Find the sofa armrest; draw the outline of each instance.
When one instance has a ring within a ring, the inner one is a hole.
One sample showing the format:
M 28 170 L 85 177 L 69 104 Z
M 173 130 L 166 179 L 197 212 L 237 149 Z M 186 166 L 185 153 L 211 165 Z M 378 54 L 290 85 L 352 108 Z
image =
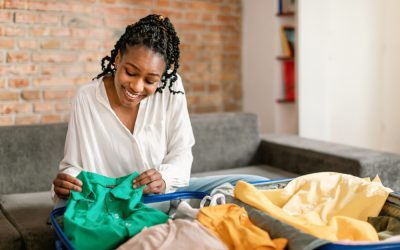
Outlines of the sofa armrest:
M 292 172 L 302 175 L 305 174 L 324 171 L 331 171 L 349 174 L 361 177 L 374 177 L 378 174 L 384 185 L 395 190 L 400 190 L 400 178 L 398 178 L 400 171 L 400 155 L 365 149 L 351 146 L 308 139 L 292 135 L 269 134 L 261 136 L 261 141 L 258 153 L 259 158 L 262 163 L 270 165 Z

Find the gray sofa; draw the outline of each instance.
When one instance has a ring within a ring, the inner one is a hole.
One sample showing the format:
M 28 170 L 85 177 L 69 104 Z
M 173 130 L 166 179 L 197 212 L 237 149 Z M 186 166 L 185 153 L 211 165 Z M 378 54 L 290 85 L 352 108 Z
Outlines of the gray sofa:
M 219 174 L 257 174 L 273 179 L 291 177 L 314 172 L 325 171 L 333 171 L 347 173 L 362 177 L 380 175 L 384 184 L 396 190 L 400 190 L 400 181 L 397 177 L 400 169 L 400 156 L 352 147 L 306 139 L 289 135 L 270 135 L 260 136 L 258 129 L 258 121 L 255 115 L 247 113 L 222 113 L 216 114 L 191 115 L 191 119 L 196 140 L 196 144 L 193 149 L 194 159 L 192 170 L 194 176 L 199 176 Z M 47 125 L 0 127 L 0 249 L 54 249 L 54 234 L 48 222 L 48 218 L 52 208 L 52 203 L 49 191 L 51 183 L 56 174 L 59 162 L 62 158 L 65 136 L 67 128 L 67 124 L 53 124 Z

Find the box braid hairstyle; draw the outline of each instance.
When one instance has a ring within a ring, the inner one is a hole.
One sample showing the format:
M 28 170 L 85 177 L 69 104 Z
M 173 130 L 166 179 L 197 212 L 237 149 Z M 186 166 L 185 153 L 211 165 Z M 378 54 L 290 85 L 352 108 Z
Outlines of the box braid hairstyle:
M 101 60 L 102 72 L 94 78 L 97 79 L 108 74 L 114 75 L 116 70 L 115 65 L 115 59 L 119 51 L 122 55 L 126 52 L 127 46 L 141 45 L 146 47 L 163 56 L 166 65 L 166 69 L 161 78 L 161 85 L 155 91 L 161 93 L 169 82 L 169 91 L 173 94 L 184 93 L 181 91 L 176 91 L 171 88 L 177 79 L 177 70 L 179 67 L 179 62 L 180 52 L 179 47 L 180 41 L 173 26 L 168 17 L 165 17 L 161 15 L 151 14 L 141 19 L 136 23 L 127 26 L 125 32 L 116 43 L 113 50 L 111 50 L 111 56 L 106 56 Z

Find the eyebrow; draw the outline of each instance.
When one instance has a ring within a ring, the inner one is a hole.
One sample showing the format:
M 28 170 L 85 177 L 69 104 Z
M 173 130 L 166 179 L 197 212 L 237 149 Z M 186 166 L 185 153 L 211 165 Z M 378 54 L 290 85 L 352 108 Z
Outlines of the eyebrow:
M 129 62 L 126 62 L 126 64 L 128 64 L 138 70 L 139 70 L 141 69 L 134 64 Z M 161 77 L 159 74 L 150 72 L 149 74 L 148 72 L 149 75 Z

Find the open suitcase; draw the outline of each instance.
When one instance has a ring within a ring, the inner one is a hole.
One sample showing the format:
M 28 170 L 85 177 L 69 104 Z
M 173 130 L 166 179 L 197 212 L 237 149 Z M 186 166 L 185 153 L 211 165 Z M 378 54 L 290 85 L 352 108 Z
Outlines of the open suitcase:
M 208 194 L 203 192 L 177 192 L 168 194 L 145 196 L 143 201 L 148 205 L 156 208 L 167 213 L 172 208 L 177 201 L 184 200 L 188 202 L 193 207 L 200 207 L 200 201 Z M 396 250 L 394 249 L 400 250 L 400 242 L 390 242 L 386 243 L 376 243 L 353 245 L 330 243 L 316 249 L 321 250 Z M 50 218 L 52 224 L 57 238 L 56 241 L 56 249 L 64 249 L 73 250 L 74 247 L 65 235 L 58 219 L 65 213 L 65 207 L 56 209 L 51 213 Z M 400 219 L 400 193 L 394 192 L 389 195 L 384 206 L 379 214 L 394 217 Z M 281 179 L 279 180 L 275 180 L 256 182 L 251 183 L 259 189 L 275 189 L 284 187 L 293 179 Z

